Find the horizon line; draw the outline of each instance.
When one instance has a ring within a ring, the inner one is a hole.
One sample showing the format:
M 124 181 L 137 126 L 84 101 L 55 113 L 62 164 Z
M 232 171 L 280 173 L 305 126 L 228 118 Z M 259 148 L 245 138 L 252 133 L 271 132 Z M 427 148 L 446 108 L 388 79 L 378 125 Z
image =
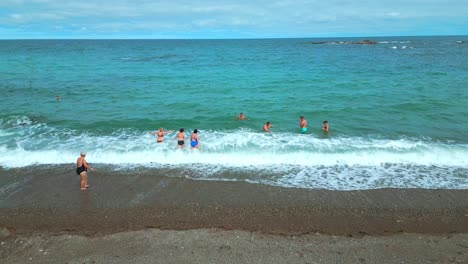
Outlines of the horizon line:
M 224 38 L 98 38 L 49 38 L 0 38 L 0 41 L 5 40 L 257 40 L 280 39 L 319 39 L 342 38 L 368 38 L 405 37 L 468 37 L 468 35 L 461 35 L 455 34 L 453 35 L 397 35 L 375 36 L 334 36 L 312 37 L 254 37 Z

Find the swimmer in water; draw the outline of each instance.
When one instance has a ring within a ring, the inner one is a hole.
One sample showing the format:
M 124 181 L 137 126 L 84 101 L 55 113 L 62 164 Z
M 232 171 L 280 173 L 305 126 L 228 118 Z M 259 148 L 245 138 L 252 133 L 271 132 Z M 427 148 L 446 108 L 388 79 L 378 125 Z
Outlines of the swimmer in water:
M 307 120 L 303 117 L 305 116 L 300 116 L 300 122 L 299 126 L 300 124 L 301 133 L 305 134 L 307 131 Z
M 159 131 L 149 132 L 152 134 L 156 134 L 157 136 L 157 143 L 162 143 L 164 140 L 164 136 L 169 133 L 172 132 L 173 132 L 173 130 L 169 131 L 164 131 L 164 129 L 162 128 L 160 128 Z
M 329 127 L 328 122 L 326 119 L 324 122 L 323 120 L 323 125 L 322 129 L 326 132 L 330 131 L 329 130 Z
M 173 138 L 178 140 L 178 147 L 179 149 L 183 149 L 185 145 L 185 137 L 186 137 L 185 135 L 184 128 L 181 128 L 177 134 L 177 135 Z
M 270 133 L 272 132 L 271 129 L 273 127 L 271 123 L 268 121 L 268 123 L 267 121 L 263 127 L 263 131 L 266 132 Z
M 236 117 L 236 119 L 241 120 L 246 120 L 250 119 L 248 118 L 244 115 L 245 114 L 241 112 L 239 115 L 239 116 Z
M 196 129 L 194 129 L 193 133 L 190 138 L 190 144 L 192 149 L 195 148 L 199 149 L 201 145 L 198 134 L 198 130 Z

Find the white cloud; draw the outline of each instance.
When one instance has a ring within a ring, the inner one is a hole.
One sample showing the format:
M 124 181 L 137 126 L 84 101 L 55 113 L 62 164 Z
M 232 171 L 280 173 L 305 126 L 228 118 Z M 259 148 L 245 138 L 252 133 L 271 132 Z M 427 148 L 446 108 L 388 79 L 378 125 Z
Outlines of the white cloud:
M 21 19 L 24 17 L 20 14 L 11 14 L 10 17 L 16 20 Z
M 361 1 L 339 0 L 320 1 L 316 0 L 286 0 L 272 1 L 260 0 L 256 1 L 238 0 L 225 1 L 207 0 L 196 1 L 182 0 L 165 1 L 157 0 L 102 0 L 98 1 L 72 0 L 0 0 L 0 9 L 8 15 L 0 17 L 0 24 L 11 27 L 30 26 L 45 31 L 52 29 L 59 23 L 65 29 L 86 27 L 86 31 L 105 34 L 107 29 L 110 32 L 129 32 L 135 31 L 153 33 L 159 30 L 171 30 L 181 32 L 190 32 L 190 30 L 208 30 L 212 32 L 232 32 L 237 35 L 245 31 L 245 35 L 266 34 L 273 36 L 304 36 L 330 32 L 342 33 L 357 32 L 372 33 L 373 28 L 389 28 L 400 21 L 408 28 L 429 23 L 435 19 L 449 21 L 454 18 L 467 24 L 468 1 L 410 0 L 377 1 L 365 0 Z M 74 28 L 73 24 L 80 25 Z
M 400 16 L 400 13 L 398 12 L 390 12 L 385 15 L 392 17 L 396 17 Z

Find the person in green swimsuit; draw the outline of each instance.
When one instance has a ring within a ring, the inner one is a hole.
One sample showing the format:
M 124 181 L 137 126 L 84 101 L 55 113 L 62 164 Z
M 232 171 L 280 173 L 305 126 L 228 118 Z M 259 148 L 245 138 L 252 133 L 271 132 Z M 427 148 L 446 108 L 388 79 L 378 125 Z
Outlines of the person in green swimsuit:
M 303 133 L 303 134 L 307 132 L 307 120 L 303 117 L 305 116 L 300 116 L 300 122 L 299 126 L 300 124 L 301 133 Z

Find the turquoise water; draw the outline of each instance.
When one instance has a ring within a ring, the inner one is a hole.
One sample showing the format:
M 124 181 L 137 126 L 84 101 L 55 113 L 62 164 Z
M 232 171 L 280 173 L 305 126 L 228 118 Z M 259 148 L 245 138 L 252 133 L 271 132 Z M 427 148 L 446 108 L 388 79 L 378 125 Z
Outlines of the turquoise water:
M 468 188 L 468 109 L 468 36 L 448 37 L 402 37 L 374 38 L 378 45 L 356 45 L 335 43 L 354 39 L 185 40 L 22 40 L 0 41 L 0 93 L 0 148 L 5 155 L 0 158 L 0 166 L 8 168 L 40 164 L 72 163 L 83 149 L 88 151 L 88 161 L 108 164 L 190 169 L 183 172 L 184 176 L 203 179 L 240 180 L 285 186 L 338 189 L 359 189 L 393 187 L 452 188 Z M 182 127 L 189 131 L 199 128 L 202 147 L 200 152 L 178 151 L 171 132 L 163 144 L 156 144 L 154 136 L 147 133 L 161 127 L 174 131 Z M 299 135 L 299 115 L 305 116 L 309 124 L 309 134 Z M 272 136 L 261 133 L 261 127 L 267 121 L 273 122 Z M 328 134 L 321 130 L 322 120 L 328 120 L 331 128 Z M 242 111 L 251 119 L 243 121 L 233 120 Z M 334 43 L 317 45 L 311 41 L 329 41 Z

